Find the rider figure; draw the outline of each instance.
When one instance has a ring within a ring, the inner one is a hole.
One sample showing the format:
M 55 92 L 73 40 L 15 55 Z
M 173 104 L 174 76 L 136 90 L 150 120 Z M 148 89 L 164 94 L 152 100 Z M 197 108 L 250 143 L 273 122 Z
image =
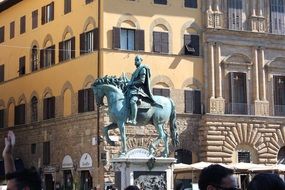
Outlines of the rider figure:
M 150 88 L 150 78 L 151 74 L 150 73 L 150 69 L 145 65 L 141 64 L 143 60 L 141 56 L 137 55 L 135 58 L 135 63 L 136 69 L 132 75 L 131 79 L 128 84 L 127 87 L 126 92 L 127 94 L 127 98 L 130 104 L 130 115 L 129 120 L 126 122 L 130 124 L 136 125 L 137 123 L 136 118 L 137 120 L 137 112 L 138 108 L 137 105 L 139 100 L 140 102 L 140 99 L 148 99 L 152 105 L 154 104 L 158 105 L 154 100 Z

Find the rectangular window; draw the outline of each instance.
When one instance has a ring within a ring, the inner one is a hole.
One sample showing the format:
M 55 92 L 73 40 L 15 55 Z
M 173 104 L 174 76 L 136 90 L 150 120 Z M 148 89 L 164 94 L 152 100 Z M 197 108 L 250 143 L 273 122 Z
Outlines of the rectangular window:
M 131 29 L 121 29 L 120 43 L 120 47 L 122 47 L 119 49 L 126 50 L 134 50 L 135 48 L 135 30 Z
M 1 27 L 0 28 L 0 43 L 4 42 L 5 36 L 5 27 L 3 26 Z
M 153 51 L 159 53 L 169 53 L 169 40 L 168 33 L 166 32 L 153 32 Z
M 42 49 L 40 52 L 40 68 L 43 68 L 48 67 L 55 64 L 55 45 L 51 46 L 45 49 Z
M 271 23 L 270 21 L 271 27 L 271 32 L 275 34 L 285 34 L 285 14 L 284 7 L 285 3 L 284 0 L 271 0 L 270 3 L 270 11 Z
M 21 57 L 19 59 L 19 71 L 18 69 L 19 76 L 21 76 L 25 74 L 25 56 Z
M 251 159 L 250 158 L 250 152 L 244 151 L 242 152 L 238 152 L 238 163 L 250 163 Z
M 66 14 L 70 12 L 71 12 L 71 0 L 64 0 L 64 14 Z
M 162 4 L 166 5 L 167 4 L 167 0 L 154 0 L 154 4 Z
M 184 7 L 191 8 L 197 8 L 198 7 L 197 4 L 197 0 L 184 0 Z
M 236 30 L 242 30 L 246 25 L 246 18 L 245 11 L 243 7 L 244 5 L 243 0 L 228 0 L 228 13 L 229 29 Z
M 246 77 L 246 73 L 232 72 L 228 74 L 229 78 L 229 102 L 228 109 L 230 114 L 246 114 L 248 113 L 247 102 L 247 88 Z
M 88 4 L 94 1 L 92 0 L 85 0 L 85 3 Z
M 32 144 L 31 145 L 31 154 L 36 154 L 36 144 L 34 143 Z
M 185 112 L 188 113 L 197 114 L 201 114 L 201 94 L 200 90 L 186 90 L 184 91 L 185 101 Z
M 10 39 L 14 38 L 15 34 L 15 21 L 14 21 L 10 23 Z
M 200 55 L 199 51 L 200 53 L 200 44 L 199 35 L 184 35 L 184 54 L 187 55 L 199 56 Z
M 50 164 L 50 142 L 44 142 L 43 145 L 43 165 L 45 165 L 45 166 Z
M 285 76 L 274 76 L 274 111 L 276 116 L 285 116 Z
M 15 120 L 15 125 L 20 125 L 25 124 L 25 104 L 20 104 L 22 105 L 15 106 L 15 118 L 14 116 Z
M 92 51 L 98 50 L 99 43 L 98 28 L 96 28 L 90 31 L 86 32 L 80 34 L 80 55 L 87 53 L 94 52 Z
M 90 89 L 83 89 L 78 91 L 78 113 L 88 112 L 90 111 L 94 111 L 94 96 L 92 88 L 88 88 Z
M 34 10 L 32 13 L 32 29 L 34 29 L 38 27 L 38 10 Z
M 50 22 L 54 20 L 54 2 L 51 3 L 43 7 L 42 8 L 42 24 L 44 24 Z
M 23 15 L 20 19 L 20 34 L 22 34 L 26 32 L 26 17 L 24 16 Z
M 170 97 L 170 89 L 164 88 L 153 88 L 153 95 L 157 95 L 166 97 Z
M 114 27 L 113 30 L 113 49 L 117 49 L 130 50 L 144 51 L 144 30 L 135 30 L 131 29 Z
M 54 97 L 46 98 L 44 99 L 43 114 L 43 118 L 44 120 L 48 119 L 55 118 L 55 97 L 53 96 Z
M 3 82 L 4 80 L 4 65 L 0 65 L 0 82 Z
M 1 110 L 0 111 L 0 128 L 4 128 L 4 116 L 5 110 L 3 109 Z

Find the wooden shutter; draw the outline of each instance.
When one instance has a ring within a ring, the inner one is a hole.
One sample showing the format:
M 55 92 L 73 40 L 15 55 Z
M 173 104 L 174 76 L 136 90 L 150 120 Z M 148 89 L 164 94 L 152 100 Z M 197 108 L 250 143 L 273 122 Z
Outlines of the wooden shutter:
M 54 2 L 53 2 L 50 4 L 51 8 L 51 14 L 50 12 L 51 16 L 51 21 L 55 20 L 54 19 Z
M 94 111 L 94 94 L 92 88 L 87 89 L 88 91 L 88 111 Z
M 194 104 L 194 108 L 193 113 L 196 114 L 201 114 L 201 92 L 198 90 L 194 90 L 194 101 L 193 99 Z
M 185 94 L 185 112 L 188 113 L 193 113 L 193 106 L 194 108 L 193 103 L 193 94 L 194 94 L 192 90 L 185 90 L 184 96 Z
M 78 113 L 83 113 L 84 111 L 84 90 L 79 90 L 78 93 Z
M 63 43 L 65 42 L 59 42 L 59 62 L 62 62 L 63 60 L 63 51 L 64 53 L 63 48 Z
M 164 53 L 169 53 L 169 39 L 168 35 L 169 37 L 168 33 L 164 32 L 162 32 L 161 35 L 161 52 Z
M 5 110 L 3 109 L 1 110 L 0 111 L 0 128 L 4 128 L 4 119 L 5 117 L 4 116 Z
M 14 21 L 10 23 L 10 39 L 14 38 L 15 34 L 15 21 Z
M 3 26 L 1 27 L 0 28 L 0 43 L 4 42 L 5 36 L 5 27 Z
M 170 89 L 163 89 L 165 88 L 161 89 L 162 94 L 161 95 L 165 97 L 170 97 Z
M 25 74 L 25 56 L 21 57 L 19 59 L 19 68 L 18 73 L 19 71 L 19 76 Z
M 43 165 L 49 165 L 50 163 L 50 142 L 44 142 L 43 145 Z
M 43 49 L 41 49 L 40 52 L 40 68 L 43 68 L 44 66 L 44 54 L 45 50 Z
M 76 54 L 75 47 L 75 37 L 72 37 L 71 40 L 71 58 L 75 58 L 75 52 Z
M 162 51 L 161 48 L 161 32 L 153 32 L 153 51 L 156 52 L 160 53 Z
M 25 124 L 25 104 L 21 104 L 20 106 L 19 104 L 19 124 Z
M 120 49 L 120 31 L 121 29 L 117 27 L 113 27 L 113 49 Z
M 50 115 L 49 113 L 50 117 L 48 118 L 55 118 L 55 97 L 53 96 L 54 97 L 50 97 L 49 104 L 50 104 L 49 107 L 50 109 L 49 111 Z
M 98 50 L 99 48 L 99 29 L 97 28 L 96 27 L 93 31 L 93 50 Z
M 191 35 L 189 35 L 185 34 L 184 37 L 184 54 L 186 55 L 190 55 L 191 53 L 191 49 L 192 51 L 191 47 L 192 49 L 191 44 Z
M 144 34 L 144 30 L 136 30 L 135 33 L 135 50 L 139 50 L 143 51 L 145 50 L 145 46 L 144 42 L 145 38 Z
M 197 56 L 201 55 L 200 54 L 199 51 L 200 53 L 200 48 L 199 35 L 191 35 L 191 47 L 194 48 L 195 51 L 194 51 L 192 55 Z
M 47 116 L 48 112 L 48 98 L 45 98 L 43 101 L 44 105 L 43 103 L 43 119 L 45 120 L 49 118 Z
M 38 27 L 38 10 L 36 10 L 32 12 L 32 29 L 34 29 Z
M 71 12 L 71 0 L 64 0 L 64 14 L 66 14 L 70 12 Z
M 46 17 L 46 6 L 43 6 L 41 9 L 42 12 L 41 17 L 41 21 L 42 25 L 46 23 L 45 17 L 46 19 L 45 15 Z
M 4 80 L 4 65 L 0 65 L 0 82 L 3 82 Z
M 26 17 L 24 16 L 23 15 L 20 19 L 20 34 L 21 34 L 25 33 L 26 29 Z
M 51 55 L 51 65 L 54 65 L 55 63 L 55 45 L 54 45 L 50 47 Z
M 86 48 L 85 43 L 85 33 L 81 33 L 83 34 L 80 34 L 80 55 L 82 55 L 86 53 L 85 46 Z

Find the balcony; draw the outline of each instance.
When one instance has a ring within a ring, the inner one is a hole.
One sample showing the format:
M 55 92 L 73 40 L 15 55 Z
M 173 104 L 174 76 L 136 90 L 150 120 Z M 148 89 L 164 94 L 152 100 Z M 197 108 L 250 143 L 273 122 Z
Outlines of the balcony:
M 285 105 L 274 105 L 274 115 L 277 116 L 285 116 Z

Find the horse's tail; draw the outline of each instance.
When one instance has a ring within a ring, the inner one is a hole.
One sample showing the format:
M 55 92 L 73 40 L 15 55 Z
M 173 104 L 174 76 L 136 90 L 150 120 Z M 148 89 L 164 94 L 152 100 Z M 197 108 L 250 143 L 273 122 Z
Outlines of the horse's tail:
M 175 105 L 172 99 L 170 99 L 171 103 L 171 108 L 170 123 L 170 130 L 172 142 L 173 145 L 176 146 L 179 144 L 179 139 L 177 130 L 176 119 L 176 114 Z

